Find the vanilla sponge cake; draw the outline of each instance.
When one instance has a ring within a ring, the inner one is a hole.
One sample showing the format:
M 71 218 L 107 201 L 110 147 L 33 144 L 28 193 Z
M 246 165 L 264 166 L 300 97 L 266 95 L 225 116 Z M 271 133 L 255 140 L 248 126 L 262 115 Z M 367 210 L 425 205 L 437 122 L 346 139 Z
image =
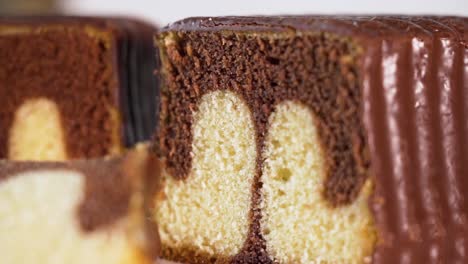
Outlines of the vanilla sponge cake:
M 149 208 L 157 182 L 158 162 L 148 154 L 147 148 L 139 147 L 126 154 L 109 158 L 60 162 L 0 161 L 0 247 L 1 263 L 15 264 L 26 263 L 65 263 L 152 264 L 158 255 L 159 249 L 159 240 L 155 226 L 149 219 Z
M 156 30 L 153 26 L 136 20 L 120 18 L 58 17 L 0 17 L 0 95 L 2 106 L 0 110 L 0 158 L 14 160 L 62 160 L 82 158 L 94 158 L 121 153 L 125 149 L 140 141 L 149 139 L 153 133 L 156 121 L 157 97 L 157 81 L 153 74 L 156 63 L 154 47 L 152 38 Z
M 406 17 L 402 16 L 352 17 L 295 16 L 289 17 L 241 17 L 191 18 L 169 25 L 157 37 L 161 61 L 161 117 L 156 149 L 164 161 L 161 186 L 155 200 L 154 218 L 159 224 L 163 257 L 186 263 L 464 263 L 468 261 L 468 148 L 467 31 L 468 19 L 458 17 Z

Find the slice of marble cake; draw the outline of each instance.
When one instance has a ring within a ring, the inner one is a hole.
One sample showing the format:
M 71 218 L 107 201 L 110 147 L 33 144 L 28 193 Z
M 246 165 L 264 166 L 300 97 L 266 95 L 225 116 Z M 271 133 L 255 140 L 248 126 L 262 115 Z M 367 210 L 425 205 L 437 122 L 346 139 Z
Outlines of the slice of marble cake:
M 16 160 L 63 160 L 81 158 L 93 158 L 120 153 L 137 142 L 150 139 L 157 119 L 157 81 L 153 74 L 156 63 L 153 36 L 156 31 L 154 27 L 143 22 L 121 18 L 59 17 L 0 17 L 0 96 L 1 100 L 0 115 L 0 158 Z
M 165 160 L 162 189 L 156 197 L 155 219 L 160 225 L 163 257 L 189 263 L 466 263 L 468 259 L 468 158 L 467 19 L 454 17 L 403 17 L 399 16 L 347 17 L 298 16 L 294 17 L 246 17 L 190 18 L 164 28 L 158 39 L 162 63 L 162 102 L 158 151 Z
M 1 263 L 45 263 L 148 264 L 154 263 L 159 251 L 159 239 L 156 225 L 151 221 L 149 212 L 156 188 L 159 170 L 157 161 L 149 155 L 147 148 L 139 147 L 126 154 L 109 158 L 58 162 L 18 161 L 0 161 L 0 241 Z

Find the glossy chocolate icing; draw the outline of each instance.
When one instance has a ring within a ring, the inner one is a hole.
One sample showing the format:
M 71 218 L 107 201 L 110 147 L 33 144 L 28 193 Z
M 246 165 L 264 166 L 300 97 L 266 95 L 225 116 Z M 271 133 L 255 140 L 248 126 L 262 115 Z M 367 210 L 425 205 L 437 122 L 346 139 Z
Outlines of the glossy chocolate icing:
M 364 61 L 363 92 L 365 105 L 364 116 L 372 164 L 372 173 L 376 186 L 370 203 L 376 219 L 380 240 L 374 255 L 374 263 L 466 263 L 468 259 L 468 177 L 467 143 L 468 91 L 467 87 L 468 71 L 467 34 L 459 29 L 467 26 L 467 20 L 433 19 L 416 22 L 394 23 L 390 20 L 381 22 L 395 32 L 407 32 L 399 39 L 382 39 L 369 49 Z
M 371 263 L 468 263 L 468 143 L 468 52 L 468 18 L 450 17 L 363 16 L 353 17 L 303 16 L 299 17 L 249 17 L 189 18 L 171 25 L 163 31 L 216 31 L 240 34 L 253 34 L 262 33 L 271 34 L 315 32 L 325 32 L 350 38 L 364 49 L 358 67 L 362 96 L 362 115 L 370 158 L 369 174 L 376 186 L 369 203 L 375 218 L 379 239 Z
M 159 95 L 158 78 L 152 73 L 157 67 L 157 50 L 155 51 L 153 43 L 153 37 L 157 29 L 138 21 L 131 21 L 119 19 L 112 20 L 123 30 L 117 38 L 118 62 L 116 65 L 120 72 L 120 80 L 121 84 L 120 93 L 120 103 L 124 121 L 125 119 L 123 130 L 125 146 L 129 147 L 141 141 L 149 140 L 153 134 L 156 127 L 157 116 L 159 107 Z

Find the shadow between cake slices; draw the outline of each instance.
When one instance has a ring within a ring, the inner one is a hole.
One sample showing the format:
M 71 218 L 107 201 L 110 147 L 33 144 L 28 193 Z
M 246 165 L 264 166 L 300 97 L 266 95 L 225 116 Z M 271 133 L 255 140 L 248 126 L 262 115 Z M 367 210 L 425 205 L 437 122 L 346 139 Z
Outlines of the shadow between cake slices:
M 150 200 L 153 196 L 157 181 L 157 161 L 149 155 L 146 147 L 137 147 L 137 149 L 118 157 L 66 162 L 30 162 L 0 161 L 0 197 L 3 202 L 0 206 L 0 243 L 2 250 L 2 261 L 9 263 L 92 263 L 151 264 L 158 255 L 159 249 L 159 240 L 156 232 L 157 228 L 147 217 Z

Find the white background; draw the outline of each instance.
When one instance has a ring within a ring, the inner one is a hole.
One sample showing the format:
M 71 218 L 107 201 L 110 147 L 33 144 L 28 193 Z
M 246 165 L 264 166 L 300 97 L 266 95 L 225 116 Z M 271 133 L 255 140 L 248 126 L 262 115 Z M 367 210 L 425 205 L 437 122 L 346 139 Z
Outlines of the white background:
M 65 0 L 64 7 L 65 11 L 70 14 L 119 15 L 129 15 L 138 16 L 158 24 L 164 25 L 186 17 L 195 16 L 247 15 L 298 14 L 424 14 L 457 15 L 468 16 L 468 0 L 342 0 Z

